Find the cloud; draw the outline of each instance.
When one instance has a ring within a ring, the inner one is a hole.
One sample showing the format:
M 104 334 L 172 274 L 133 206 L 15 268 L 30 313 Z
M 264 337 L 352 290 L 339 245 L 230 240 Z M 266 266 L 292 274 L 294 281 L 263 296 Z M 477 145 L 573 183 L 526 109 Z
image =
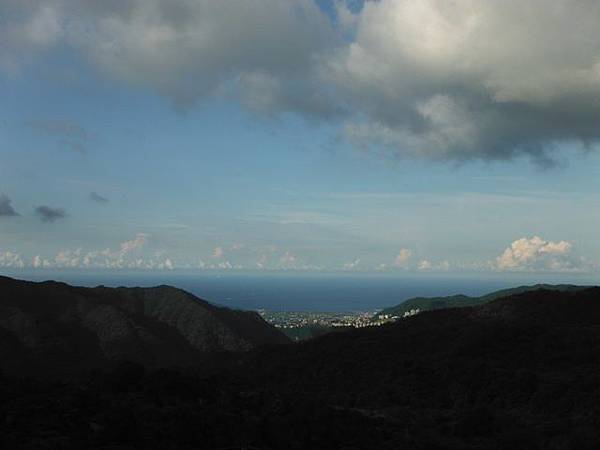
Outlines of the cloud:
M 282 269 L 295 269 L 298 263 L 297 259 L 291 252 L 286 250 L 282 256 L 280 257 L 278 267 Z
M 40 268 L 48 268 L 52 267 L 52 263 L 48 260 L 44 259 L 41 255 L 37 255 L 33 257 L 32 262 L 32 267 L 37 269 Z
M 597 31 L 600 9 L 596 1 L 534 0 L 529 2 L 484 0 L 461 0 L 450 3 L 439 0 L 383 0 L 366 3 L 358 19 L 356 38 L 331 64 L 332 76 L 340 90 L 361 113 L 361 117 L 346 122 L 345 136 L 357 145 L 388 147 L 395 155 L 424 156 L 439 159 L 505 159 L 524 154 L 540 162 L 548 161 L 556 144 L 573 143 L 583 146 L 596 145 L 600 136 L 600 130 L 596 125 L 600 107 L 596 99 L 600 93 L 600 35 Z
M 44 222 L 53 222 L 59 219 L 65 218 L 67 216 L 65 210 L 61 208 L 55 208 L 43 205 L 36 207 L 35 212 L 40 218 Z
M 75 268 L 79 267 L 82 260 L 82 250 L 83 249 L 79 248 L 73 251 L 61 251 L 55 256 L 54 261 L 54 266 L 64 268 Z
M 162 264 L 162 265 L 163 266 L 158 268 L 163 268 L 169 270 L 173 270 L 174 268 L 174 266 L 172 262 L 169 258 L 166 258 Z
M 0 267 L 9 268 L 21 268 L 26 267 L 22 259 L 20 254 L 9 251 L 0 252 Z
M 417 269 L 420 271 L 440 271 L 445 272 L 450 270 L 451 266 L 449 261 L 445 260 L 438 263 L 434 263 L 426 259 L 424 259 L 419 262 Z
M 433 264 L 428 260 L 421 260 L 418 265 L 418 270 L 425 271 L 434 269 L 433 268 Z
M 56 44 L 61 36 L 61 27 L 59 14 L 52 3 L 44 4 L 36 4 L 29 2 L 16 2 L 9 0 L 0 0 L 0 9 L 4 18 L 0 31 L 0 40 L 3 44 L 0 48 L 0 69 L 10 74 L 15 74 L 20 71 L 23 60 L 27 60 Z
M 109 199 L 95 192 L 90 192 L 89 197 L 90 200 L 97 203 L 105 204 L 109 202 Z
M 20 215 L 16 212 L 11 203 L 12 203 L 11 199 L 6 195 L 2 193 L 0 193 L 0 217 L 7 217 L 16 216 Z
M 402 268 L 407 268 L 413 255 L 412 251 L 408 249 L 401 249 L 399 253 L 396 257 L 394 261 L 394 265 L 397 267 Z
M 572 254 L 572 244 L 566 241 L 547 241 L 537 236 L 530 238 L 523 238 L 513 241 L 496 260 L 496 267 L 498 270 L 515 271 L 533 271 L 538 270 L 567 271 L 580 270 L 585 263 L 585 260 L 574 258 Z
M 347 262 L 344 264 L 342 269 L 346 271 L 346 270 L 350 271 L 351 270 L 356 270 L 359 266 L 361 263 L 361 259 L 359 258 L 357 258 L 352 261 L 348 262 Z
M 284 254 L 281 256 L 280 261 L 281 264 L 292 264 L 296 262 L 296 258 L 291 252 L 286 250 Z
M 385 0 L 364 2 L 364 7 L 350 9 L 338 1 L 330 19 L 312 0 L 197 0 L 134 0 L 102 2 L 83 2 L 75 0 L 49 0 L 45 2 L 19 2 L 0 0 L 0 7 L 6 19 L 0 28 L 0 68 L 16 74 L 33 58 L 45 51 L 70 49 L 102 75 L 122 83 L 153 90 L 169 98 L 180 109 L 190 108 L 200 100 L 216 95 L 235 98 L 251 110 L 272 116 L 293 111 L 305 117 L 330 119 L 345 140 L 359 148 L 369 148 L 397 157 L 412 157 L 454 161 L 503 160 L 525 155 L 540 164 L 550 165 L 562 147 L 595 148 L 599 144 L 600 86 L 600 33 L 596 32 L 600 16 L 600 5 L 594 0 L 531 0 L 526 3 L 516 0 L 419 0 Z M 83 149 L 88 135 L 74 124 L 53 121 L 34 124 L 41 132 L 66 136 L 73 147 Z
M 327 94 L 326 89 L 321 92 L 318 83 L 308 81 L 315 78 L 313 61 L 334 41 L 335 35 L 326 16 L 312 0 L 230 0 L 226 1 L 200 0 L 129 0 L 118 2 L 82 2 L 78 0 L 50 0 L 46 2 L 16 2 L 0 0 L 0 7 L 9 16 L 0 32 L 3 48 L 0 52 L 0 66 L 13 73 L 21 70 L 23 64 L 43 51 L 51 50 L 66 44 L 105 75 L 120 82 L 149 88 L 169 97 L 178 108 L 188 108 L 202 98 L 224 92 L 238 95 L 253 108 L 268 110 L 302 110 L 310 114 L 328 113 L 330 105 L 322 100 Z
M 142 249 L 147 243 L 148 235 L 144 233 L 138 233 L 134 239 L 121 243 L 119 254 L 124 255 L 130 253 L 134 251 Z
M 122 242 L 117 250 L 110 249 L 86 251 L 81 248 L 70 250 L 61 250 L 52 257 L 48 258 L 37 255 L 33 257 L 31 267 L 39 269 L 46 268 L 112 269 L 110 270 L 125 269 L 158 270 L 171 270 L 175 269 L 175 264 L 171 258 L 165 256 L 160 252 L 156 252 L 152 255 L 142 254 L 148 242 L 148 235 L 144 233 L 138 233 L 133 239 Z

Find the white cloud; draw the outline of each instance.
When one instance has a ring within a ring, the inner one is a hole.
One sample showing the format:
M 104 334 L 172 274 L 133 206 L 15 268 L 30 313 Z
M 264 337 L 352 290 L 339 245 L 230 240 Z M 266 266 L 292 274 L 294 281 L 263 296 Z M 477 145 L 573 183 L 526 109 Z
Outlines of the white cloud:
M 343 265 L 343 270 L 356 270 L 359 266 L 361 263 L 361 259 L 359 258 L 357 258 L 352 261 L 348 262 Z
M 410 250 L 404 248 L 400 250 L 394 261 L 394 265 L 397 267 L 401 268 L 405 268 L 409 267 L 410 261 L 414 253 Z
M 268 258 L 266 254 L 261 254 L 256 262 L 256 267 L 261 270 L 265 269 L 266 268 L 266 264 L 267 258 Z
M 335 4 L 335 8 L 337 20 L 339 25 L 343 31 L 354 31 L 355 28 L 358 22 L 359 14 L 354 12 L 350 9 L 347 1 L 341 0 L 336 0 Z
M 156 252 L 151 256 L 143 253 L 148 241 L 148 235 L 144 233 L 138 233 L 135 238 L 121 243 L 118 250 L 107 249 L 86 251 L 81 247 L 74 250 L 62 250 L 52 257 L 46 259 L 41 255 L 35 255 L 31 261 L 31 267 L 36 269 L 49 268 L 86 268 L 109 269 L 122 269 L 127 268 L 131 269 L 158 270 L 172 270 L 176 267 L 171 258 L 165 256 L 160 252 Z M 0 265 L 3 263 L 0 258 Z
M 11 268 L 21 268 L 26 267 L 19 253 L 14 253 L 10 251 L 6 251 L 4 252 L 0 252 L 0 267 Z
M 425 271 L 432 270 L 433 268 L 433 264 L 428 260 L 424 259 L 420 261 L 418 265 L 418 270 Z
M 166 258 L 163 262 L 159 264 L 159 269 L 164 269 L 173 270 L 174 268 L 172 261 L 168 258 Z
M 62 268 L 75 268 L 79 267 L 82 261 L 82 250 L 83 249 L 79 248 L 75 250 L 67 250 L 58 252 L 54 259 L 54 266 Z
M 126 241 L 121 244 L 120 254 L 124 255 L 134 251 L 142 249 L 146 245 L 147 241 L 148 235 L 144 233 L 138 233 L 133 240 Z
M 427 259 L 422 259 L 417 266 L 418 271 L 431 271 L 444 272 L 449 271 L 452 267 L 449 261 L 445 260 L 438 262 L 433 262 Z
M 279 262 L 279 266 L 282 268 L 294 268 L 296 264 L 297 260 L 295 256 L 289 251 L 286 250 L 284 254 L 280 257 Z
M 523 238 L 513 241 L 496 260 L 496 268 L 500 270 L 510 270 L 514 271 L 533 270 L 570 271 L 582 269 L 583 261 L 572 256 L 572 244 L 566 241 L 547 241 L 537 236 L 530 238 Z

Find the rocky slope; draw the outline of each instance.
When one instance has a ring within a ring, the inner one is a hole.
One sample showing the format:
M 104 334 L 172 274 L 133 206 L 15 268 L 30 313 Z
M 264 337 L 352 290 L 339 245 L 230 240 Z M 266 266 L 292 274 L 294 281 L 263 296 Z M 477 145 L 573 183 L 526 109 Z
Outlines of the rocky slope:
M 70 371 L 103 365 L 110 361 L 127 360 L 140 362 L 148 366 L 194 365 L 203 354 L 225 351 L 246 351 L 262 345 L 287 343 L 288 339 L 254 312 L 240 311 L 217 307 L 186 292 L 169 286 L 149 288 L 83 288 L 55 282 L 32 283 L 0 277 L 0 357 L 4 372 L 46 373 Z

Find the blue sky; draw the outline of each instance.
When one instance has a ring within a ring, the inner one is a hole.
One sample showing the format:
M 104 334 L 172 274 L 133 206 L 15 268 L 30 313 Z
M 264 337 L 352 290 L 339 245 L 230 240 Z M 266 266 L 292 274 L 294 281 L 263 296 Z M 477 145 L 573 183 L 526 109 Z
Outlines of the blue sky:
M 598 176 L 600 159 L 596 151 L 595 103 L 578 102 L 581 94 L 598 99 L 596 47 L 580 57 L 557 62 L 543 45 L 543 36 L 524 36 L 520 47 L 530 48 L 543 70 L 578 74 L 576 78 L 549 77 L 528 85 L 519 74 L 523 67 L 507 70 L 502 59 L 473 58 L 477 71 L 456 70 L 448 61 L 461 55 L 465 40 L 490 35 L 499 24 L 471 28 L 468 18 L 491 14 L 508 22 L 521 12 L 482 1 L 481 7 L 463 1 L 450 13 L 433 1 L 423 2 L 419 11 L 402 0 L 386 0 L 369 5 L 303 1 L 294 6 L 275 0 L 253 1 L 256 16 L 241 20 L 244 6 L 232 0 L 224 11 L 205 2 L 131 2 L 131 11 L 92 9 L 79 2 L 56 0 L 41 6 L 0 1 L 0 35 L 8 44 L 0 54 L 0 266 L 40 271 L 47 268 L 176 270 L 181 269 L 421 271 L 539 271 L 595 272 L 600 261 Z M 444 43 L 422 48 L 414 43 L 422 28 L 410 28 L 412 19 L 425 21 Z M 215 31 L 200 18 L 207 15 L 217 23 L 236 24 L 235 32 Z M 582 34 L 600 43 L 600 34 L 584 25 Z M 483 88 L 494 100 L 484 106 L 476 97 Z M 260 14 L 262 7 L 279 8 L 271 20 Z M 192 18 L 175 18 L 175 4 Z M 563 18 L 566 27 L 586 10 Z M 275 26 L 279 12 L 291 24 Z M 579 81 L 588 67 L 592 81 Z M 383 43 L 393 30 L 391 48 Z M 306 26 L 318 30 L 305 37 Z M 271 42 L 281 34 L 280 47 Z M 251 28 L 266 25 L 264 33 Z M 464 86 L 455 79 L 464 75 Z

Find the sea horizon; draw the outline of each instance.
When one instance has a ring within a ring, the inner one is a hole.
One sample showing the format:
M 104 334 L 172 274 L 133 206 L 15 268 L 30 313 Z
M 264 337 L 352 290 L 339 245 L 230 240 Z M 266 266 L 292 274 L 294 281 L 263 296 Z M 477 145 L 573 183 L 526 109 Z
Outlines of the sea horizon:
M 432 273 L 348 272 L 267 271 L 197 271 L 185 270 L 163 271 L 130 271 L 38 270 L 3 272 L 5 276 L 36 282 L 52 280 L 79 286 L 92 287 L 103 285 L 109 287 L 149 287 L 161 285 L 170 285 L 187 291 L 202 299 L 220 306 L 249 310 L 320 312 L 373 312 L 399 304 L 410 298 L 446 296 L 461 294 L 472 296 L 483 295 L 497 290 L 536 284 L 561 284 L 594 285 L 598 284 L 593 274 L 561 273 Z

